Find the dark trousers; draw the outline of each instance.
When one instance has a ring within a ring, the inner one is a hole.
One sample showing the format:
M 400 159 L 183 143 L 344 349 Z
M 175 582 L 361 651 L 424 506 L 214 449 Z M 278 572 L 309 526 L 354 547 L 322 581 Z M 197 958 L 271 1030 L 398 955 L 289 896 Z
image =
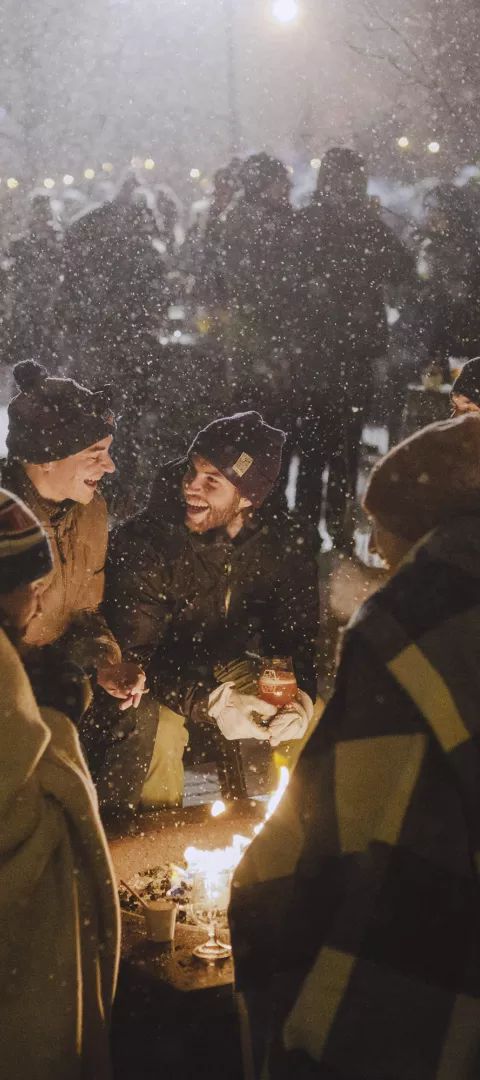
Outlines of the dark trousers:
M 355 498 L 361 436 L 363 425 L 363 411 L 352 413 L 345 401 L 342 410 L 330 405 L 310 413 L 302 419 L 298 429 L 295 448 L 299 456 L 299 469 L 297 481 L 295 507 L 297 515 L 317 527 L 321 516 L 323 497 L 325 493 L 325 517 L 328 530 L 334 538 L 342 534 L 345 528 L 348 501 Z M 324 484 L 324 473 L 328 467 L 328 475 Z
M 317 527 L 320 520 L 324 494 L 325 498 L 325 517 L 328 530 L 334 540 L 349 539 L 348 512 L 355 500 L 357 483 L 362 432 L 372 384 L 371 364 L 363 360 L 349 366 L 339 363 L 338 389 L 327 394 L 313 393 L 293 427 L 291 442 L 293 451 L 299 454 L 299 469 L 297 481 L 295 508 L 298 516 Z M 324 473 L 328 467 L 328 477 L 324 488 Z
M 102 692 L 98 691 L 93 705 L 82 721 L 79 733 L 92 777 L 96 787 L 100 808 L 109 813 L 127 814 L 139 806 L 142 790 L 151 760 L 158 723 L 158 703 L 148 695 L 143 698 L 138 709 L 120 713 L 115 699 L 110 699 Z

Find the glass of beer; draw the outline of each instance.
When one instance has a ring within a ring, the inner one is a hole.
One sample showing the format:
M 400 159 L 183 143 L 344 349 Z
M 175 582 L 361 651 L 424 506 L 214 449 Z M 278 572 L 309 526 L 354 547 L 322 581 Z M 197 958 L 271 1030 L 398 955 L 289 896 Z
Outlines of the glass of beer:
M 297 694 L 298 688 L 291 658 L 272 657 L 263 659 L 258 682 L 258 696 L 263 700 L 281 709 L 292 703 Z

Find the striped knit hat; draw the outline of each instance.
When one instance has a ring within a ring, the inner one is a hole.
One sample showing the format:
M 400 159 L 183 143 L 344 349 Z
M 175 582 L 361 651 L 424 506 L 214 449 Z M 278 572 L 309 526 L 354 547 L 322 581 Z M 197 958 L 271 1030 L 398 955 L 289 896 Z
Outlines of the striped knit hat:
M 47 535 L 34 515 L 22 502 L 9 492 L 0 488 L 0 594 L 7 594 L 19 587 L 35 581 L 49 573 L 53 566 L 49 541 Z

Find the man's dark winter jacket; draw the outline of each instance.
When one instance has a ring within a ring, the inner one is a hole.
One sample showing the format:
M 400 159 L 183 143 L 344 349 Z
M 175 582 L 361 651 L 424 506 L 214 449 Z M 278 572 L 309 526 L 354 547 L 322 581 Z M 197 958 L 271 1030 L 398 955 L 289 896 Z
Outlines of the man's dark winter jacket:
M 189 718 L 206 718 L 205 706 L 208 693 L 217 683 L 213 667 L 244 658 L 245 654 L 292 656 L 299 686 L 315 698 L 314 652 L 318 626 L 318 591 L 317 566 L 313 548 L 292 525 L 286 515 L 263 508 L 233 541 L 222 528 L 203 535 L 190 534 L 183 524 L 184 510 L 179 489 L 186 462 L 170 464 L 157 478 L 147 510 L 119 529 L 112 543 L 107 573 L 107 614 L 127 654 L 140 658 L 147 666 L 149 686 L 157 699 Z

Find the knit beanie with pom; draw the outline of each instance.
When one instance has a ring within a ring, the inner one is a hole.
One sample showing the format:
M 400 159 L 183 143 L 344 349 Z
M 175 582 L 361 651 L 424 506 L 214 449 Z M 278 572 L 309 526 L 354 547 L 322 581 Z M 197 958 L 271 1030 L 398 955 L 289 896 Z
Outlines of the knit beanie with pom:
M 11 401 L 8 408 L 9 426 L 7 441 L 9 456 L 33 464 L 41 464 L 66 458 L 83 450 L 109 435 L 113 434 L 115 423 L 112 407 L 112 388 L 107 386 L 97 392 L 93 392 L 69 378 L 50 377 L 44 367 L 31 359 L 17 364 L 12 372 L 20 392 Z

